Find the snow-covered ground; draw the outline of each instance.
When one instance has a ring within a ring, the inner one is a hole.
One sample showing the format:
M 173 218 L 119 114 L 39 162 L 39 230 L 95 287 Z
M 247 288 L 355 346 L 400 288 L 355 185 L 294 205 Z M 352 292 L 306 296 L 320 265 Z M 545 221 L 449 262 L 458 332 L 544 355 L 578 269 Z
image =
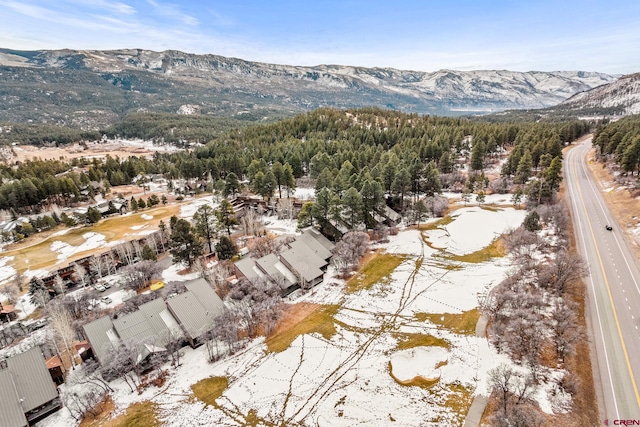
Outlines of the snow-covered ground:
M 142 394 L 130 393 L 124 383 L 115 381 L 114 401 L 121 412 L 132 402 L 152 399 L 160 405 L 160 417 L 166 426 L 243 425 L 250 411 L 258 417 L 273 423 L 328 426 L 386 426 L 392 424 L 406 426 L 461 424 L 465 415 L 455 413 L 445 403 L 451 399 L 458 400 L 461 385 L 469 394 L 487 394 L 486 371 L 509 360 L 491 348 L 486 339 L 457 333 L 427 321 L 420 320 L 419 313 L 461 313 L 478 306 L 478 297 L 504 278 L 509 265 L 508 257 L 485 263 L 464 265 L 462 269 L 447 269 L 441 257 L 432 257 L 440 250 L 426 246 L 419 231 L 405 230 L 380 247 L 406 258 L 387 280 L 353 294 L 345 294 L 341 280 L 337 279 L 330 268 L 324 282 L 306 294 L 298 293 L 291 301 L 341 305 L 334 317 L 336 332 L 329 339 L 315 333 L 298 336 L 286 350 L 278 353 L 269 353 L 263 339 L 256 339 L 244 350 L 213 364 L 206 363 L 206 348 L 186 349 L 183 365 L 172 373 L 162 393 L 153 387 Z M 514 209 L 486 210 L 468 208 L 457 211 L 454 221 L 447 225 L 448 241 L 458 255 L 472 252 L 489 244 L 495 236 L 517 225 L 526 213 Z M 229 386 L 217 402 L 224 411 L 189 398 L 192 384 L 212 376 L 229 378 Z M 398 348 L 399 334 L 427 334 L 448 341 L 448 348 L 416 347 L 407 350 Z M 429 388 L 400 385 L 390 374 L 391 365 L 395 377 L 402 381 L 420 377 L 440 380 Z M 64 408 L 44 423 L 46 427 L 75 425 Z M 179 266 L 163 272 L 165 281 L 185 279 L 177 274 Z M 433 242 L 441 237 L 441 231 L 425 232 L 425 238 Z M 551 409 L 545 393 L 539 393 L 541 402 Z
M 16 270 L 11 266 L 7 265 L 7 263 L 13 261 L 15 257 L 12 256 L 8 257 L 4 257 L 0 258 L 0 282 L 3 282 L 15 276 Z
M 83 233 L 82 237 L 86 240 L 80 245 L 74 246 L 59 240 L 54 240 L 51 244 L 50 248 L 52 252 L 58 252 L 58 261 L 63 261 L 77 253 L 95 249 L 106 246 L 107 242 L 105 236 L 102 234 L 94 232 Z

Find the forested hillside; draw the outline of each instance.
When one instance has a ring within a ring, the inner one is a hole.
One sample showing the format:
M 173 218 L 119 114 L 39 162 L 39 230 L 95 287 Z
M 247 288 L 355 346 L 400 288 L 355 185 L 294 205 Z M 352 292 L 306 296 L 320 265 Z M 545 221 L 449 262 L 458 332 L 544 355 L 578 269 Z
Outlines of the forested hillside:
M 474 193 L 518 188 L 521 193 L 528 192 L 537 200 L 551 197 L 560 180 L 561 151 L 563 144 L 587 132 L 589 126 L 583 122 L 557 123 L 485 123 L 459 118 L 430 117 L 376 109 L 343 110 L 319 109 L 274 124 L 254 126 L 216 136 L 207 144 L 194 150 L 168 154 L 156 154 L 153 161 L 140 158 L 75 161 L 69 165 L 58 161 L 31 161 L 13 167 L 3 166 L 0 170 L 0 210 L 12 207 L 25 212 L 37 212 L 53 201 L 60 204 L 72 204 L 78 201 L 79 190 L 92 181 L 102 182 L 104 187 L 130 183 L 132 178 L 142 173 L 160 173 L 169 178 L 211 179 L 211 187 L 229 194 L 239 192 L 242 178 L 248 179 L 251 190 L 265 197 L 284 194 L 295 184 L 293 179 L 307 175 L 316 180 L 319 201 L 304 210 L 303 220 L 311 222 L 338 219 L 351 229 L 370 222 L 371 216 L 382 210 L 385 202 L 402 211 L 412 207 L 411 199 L 417 200 L 420 195 L 432 196 L 444 189 Z M 496 156 L 513 147 L 501 170 L 501 178 L 490 182 L 484 171 L 494 164 Z M 530 178 L 537 175 L 543 179 L 532 184 Z
M 604 159 L 613 161 L 620 169 L 625 174 L 629 174 L 633 175 L 640 171 L 640 116 L 634 115 L 598 127 L 595 133 L 593 143 L 597 146 L 600 153 Z

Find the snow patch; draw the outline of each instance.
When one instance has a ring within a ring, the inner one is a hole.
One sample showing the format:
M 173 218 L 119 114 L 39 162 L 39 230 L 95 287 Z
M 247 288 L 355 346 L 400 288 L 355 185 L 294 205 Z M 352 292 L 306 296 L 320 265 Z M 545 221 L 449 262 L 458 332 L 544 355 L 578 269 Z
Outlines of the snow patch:
M 399 382 L 409 382 L 415 379 L 421 378 L 431 382 L 437 380 L 441 377 L 440 367 L 446 364 L 449 356 L 448 351 L 443 347 L 418 347 L 398 352 L 392 355 L 390 359 L 391 369 L 392 374 Z
M 65 260 L 74 254 L 107 246 L 106 237 L 102 234 L 94 232 L 89 232 L 82 235 L 86 242 L 78 246 L 73 246 L 65 242 L 57 240 L 51 243 L 50 250 L 53 252 L 59 252 L 57 259 L 61 261 Z

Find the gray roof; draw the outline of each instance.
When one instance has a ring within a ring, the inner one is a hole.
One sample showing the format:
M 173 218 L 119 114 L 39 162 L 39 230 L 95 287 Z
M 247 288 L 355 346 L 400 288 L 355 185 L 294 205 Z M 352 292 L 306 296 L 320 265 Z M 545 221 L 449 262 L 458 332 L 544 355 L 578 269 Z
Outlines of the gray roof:
M 170 310 L 179 323 L 183 326 L 190 338 L 194 339 L 199 337 L 211 327 L 213 319 L 207 315 L 207 310 L 201 305 L 196 296 L 192 291 L 188 291 L 166 300 L 166 302 Z
M 2 369 L 0 372 L 0 425 L 4 427 L 21 427 L 29 425 L 20 404 L 20 399 L 10 371 L 7 369 Z
M 395 222 L 399 221 L 403 218 L 402 217 L 399 213 L 387 206 L 385 206 L 385 208 L 384 213 L 387 218 Z
M 109 330 L 113 329 L 113 325 L 109 316 L 104 316 L 84 325 L 83 326 L 84 331 L 91 346 L 94 354 L 98 359 L 102 363 L 106 362 L 108 354 L 114 347 L 108 334 Z
M 269 254 L 257 260 L 256 261 L 256 265 L 272 280 L 280 285 L 284 289 L 296 283 L 289 278 L 296 276 L 293 273 L 285 274 L 276 267 L 279 264 L 281 264 L 279 258 L 274 254 Z M 280 268 L 286 269 L 286 266 L 282 265 Z
M 39 347 L 36 346 L 25 352 L 7 359 L 7 365 L 8 369 L 12 375 L 18 395 L 22 401 L 22 408 L 25 413 L 37 408 L 58 397 L 58 392 L 56 387 L 46 366 L 45 360 Z
M 330 251 L 333 251 L 336 245 L 332 242 L 317 229 L 313 227 L 309 227 L 302 232 L 308 234 L 313 237 L 327 249 Z
M 315 253 L 319 256 L 324 259 L 329 259 L 332 255 L 331 250 L 326 247 L 320 241 L 320 240 L 313 235 L 311 229 L 307 229 L 302 235 L 296 238 L 296 240 L 305 244 Z
M 166 342 L 166 338 L 169 338 L 171 335 L 176 336 L 181 336 L 182 332 L 179 328 L 178 324 L 168 310 L 163 298 L 158 298 L 139 306 L 139 310 L 143 313 L 149 325 L 157 336 L 160 337 L 162 342 Z
M 209 316 L 213 318 L 217 317 L 223 313 L 224 305 L 222 301 L 204 278 L 199 278 L 186 284 L 186 288 L 193 293 L 198 301 L 203 307 Z
M 296 241 L 291 244 L 290 249 L 281 253 L 281 257 L 284 261 L 307 281 L 310 282 L 323 275 L 321 268 L 327 265 L 327 262 L 310 249 L 305 243 Z
M 250 282 L 259 277 L 258 273 L 253 269 L 255 264 L 255 259 L 250 257 L 246 257 L 235 262 L 236 267 L 242 274 L 245 278 L 246 277 Z
M 119 317 L 113 320 L 113 326 L 121 340 L 128 342 L 134 342 L 138 343 L 145 342 L 153 343 L 158 339 L 157 335 L 148 323 L 144 315 L 141 311 L 136 311 Z

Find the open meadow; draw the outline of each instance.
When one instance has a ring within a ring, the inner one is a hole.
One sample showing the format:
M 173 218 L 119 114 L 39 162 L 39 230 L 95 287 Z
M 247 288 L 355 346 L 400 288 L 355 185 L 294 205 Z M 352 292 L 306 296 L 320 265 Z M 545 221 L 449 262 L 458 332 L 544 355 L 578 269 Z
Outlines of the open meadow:
M 165 385 L 132 394 L 120 379 L 114 382 L 112 422 L 120 426 L 142 409 L 161 426 L 228 425 L 317 425 L 321 426 L 388 425 L 393 422 L 405 426 L 452 424 L 461 426 L 475 394 L 487 394 L 486 371 L 509 359 L 492 349 L 485 338 L 475 336 L 479 302 L 503 278 L 511 263 L 496 243 L 500 235 L 520 225 L 527 211 L 511 208 L 470 206 L 457 209 L 446 218 L 426 224 L 422 229 L 405 229 L 385 243 L 375 245 L 358 273 L 347 281 L 338 279 L 331 267 L 323 283 L 306 293 L 299 291 L 288 298 L 289 312 L 271 337 L 254 339 L 242 350 L 215 363 L 208 363 L 205 346 L 194 349 L 186 348 L 182 366 L 172 369 Z M 48 419 L 45 426 L 74 425 L 65 410 Z M 544 410 L 553 411 L 543 392 L 538 399 Z M 475 234 L 480 223 L 483 231 Z

